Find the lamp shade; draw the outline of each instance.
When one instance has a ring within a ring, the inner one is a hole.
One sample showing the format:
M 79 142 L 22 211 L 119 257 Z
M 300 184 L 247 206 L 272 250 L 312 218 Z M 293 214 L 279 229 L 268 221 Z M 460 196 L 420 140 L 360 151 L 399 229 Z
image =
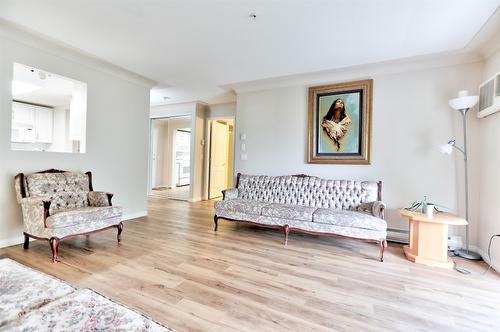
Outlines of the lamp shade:
M 441 153 L 449 155 L 453 152 L 453 145 L 448 143 L 448 144 L 441 145 L 440 148 Z
M 468 91 L 462 90 L 464 91 L 459 91 L 458 96 L 458 98 L 456 98 L 449 100 L 449 104 L 453 109 L 458 110 L 466 109 L 471 108 L 476 105 L 480 97 L 476 96 L 468 96 Z

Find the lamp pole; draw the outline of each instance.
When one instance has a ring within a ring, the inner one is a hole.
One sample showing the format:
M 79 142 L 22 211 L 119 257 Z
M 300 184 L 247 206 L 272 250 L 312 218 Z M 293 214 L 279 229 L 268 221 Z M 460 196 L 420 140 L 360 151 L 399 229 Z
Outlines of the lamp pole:
M 465 250 L 463 249 L 455 250 L 454 254 L 461 257 L 472 260 L 478 260 L 482 257 L 478 254 L 469 250 L 469 195 L 468 172 L 468 163 L 467 140 L 467 124 L 466 117 L 468 112 L 470 108 L 458 109 L 462 115 L 463 123 L 463 129 L 464 145 L 462 150 L 455 145 L 453 145 L 456 149 L 460 151 L 464 156 L 464 176 L 465 198 L 465 219 L 467 220 L 466 231 L 466 246 Z

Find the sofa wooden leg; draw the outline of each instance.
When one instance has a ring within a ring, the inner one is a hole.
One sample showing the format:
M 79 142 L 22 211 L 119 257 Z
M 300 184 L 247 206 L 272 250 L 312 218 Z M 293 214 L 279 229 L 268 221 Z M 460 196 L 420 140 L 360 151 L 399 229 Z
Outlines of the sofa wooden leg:
M 289 229 L 289 225 L 284 225 L 284 228 L 283 228 L 285 236 L 284 245 L 287 246 L 288 242 Z
M 217 215 L 214 215 L 214 225 L 215 223 L 214 231 L 217 231 L 218 227 L 218 219 Z
M 117 226 L 118 231 L 117 236 L 117 240 L 119 244 L 121 241 L 121 234 L 123 230 L 123 224 L 121 221 Z
M 28 235 L 24 233 L 24 243 L 23 248 L 25 249 L 29 249 L 29 237 Z
M 53 256 L 52 261 L 53 263 L 59 261 L 58 254 L 58 252 L 59 238 L 55 237 L 51 237 L 53 238 L 50 238 L 49 242 L 52 252 Z
M 380 261 L 383 262 L 384 258 L 384 253 L 387 246 L 387 240 L 385 239 L 381 239 L 380 242 Z

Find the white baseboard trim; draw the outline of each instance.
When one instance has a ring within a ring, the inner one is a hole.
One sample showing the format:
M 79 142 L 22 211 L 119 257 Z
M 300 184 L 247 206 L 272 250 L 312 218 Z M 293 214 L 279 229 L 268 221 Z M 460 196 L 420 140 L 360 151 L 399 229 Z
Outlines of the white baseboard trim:
M 122 220 L 125 221 L 142 217 L 147 216 L 147 211 L 140 211 L 138 212 L 134 212 L 125 214 L 122 216 Z
M 0 239 L 0 248 L 3 248 L 21 244 L 25 243 L 24 242 L 24 236 L 23 235 L 10 238 L 4 239 Z M 138 218 L 142 217 L 147 216 L 147 211 L 138 211 L 140 212 L 135 212 L 124 214 L 122 218 L 123 221 L 127 221 Z M 30 238 L 30 241 L 34 241 L 35 239 Z
M 22 236 L 11 237 L 13 238 L 1 239 L 0 242 L 0 248 L 3 248 L 21 244 L 24 243 L 24 235 L 20 235 Z M 34 241 L 35 239 L 30 238 L 30 241 Z
M 471 245 L 469 249 L 480 254 L 482 258 L 487 264 L 491 264 L 492 267 L 495 271 L 500 272 L 500 265 L 497 258 L 497 261 L 490 262 L 489 258 L 488 257 L 487 252 L 484 251 L 478 247 L 474 245 Z M 496 258 L 494 257 L 493 257 L 494 259 Z

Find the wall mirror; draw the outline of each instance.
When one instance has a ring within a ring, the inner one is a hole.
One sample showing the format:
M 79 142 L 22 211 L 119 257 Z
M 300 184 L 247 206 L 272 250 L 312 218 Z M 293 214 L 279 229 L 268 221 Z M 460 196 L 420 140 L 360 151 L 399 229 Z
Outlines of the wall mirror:
M 20 151 L 38 151 L 76 153 L 85 153 L 86 131 L 87 87 L 85 83 L 32 67 L 17 63 L 13 64 L 12 95 L 11 147 L 10 149 Z

